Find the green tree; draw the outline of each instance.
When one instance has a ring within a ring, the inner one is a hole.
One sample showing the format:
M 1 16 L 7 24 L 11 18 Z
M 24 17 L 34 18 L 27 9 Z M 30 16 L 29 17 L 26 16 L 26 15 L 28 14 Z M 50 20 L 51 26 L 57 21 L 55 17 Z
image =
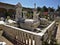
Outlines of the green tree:
M 9 12 L 6 12 L 5 15 L 7 19 L 7 16 L 10 16 Z
M 41 9 L 40 7 L 37 7 L 37 10 L 38 12 L 42 10 Z
M 48 10 L 48 11 L 53 12 L 56 10 L 52 7 L 53 8 L 49 7 Z
M 29 18 L 33 18 L 33 12 L 32 11 L 28 11 L 26 15 L 28 19 Z
M 45 6 L 42 6 L 44 7 L 40 10 L 43 12 L 47 12 L 48 10 L 49 9 Z
M 27 18 L 31 17 L 30 16 L 29 13 L 26 14 Z
M 60 13 L 60 6 L 58 4 L 58 7 L 56 11 L 59 11 Z

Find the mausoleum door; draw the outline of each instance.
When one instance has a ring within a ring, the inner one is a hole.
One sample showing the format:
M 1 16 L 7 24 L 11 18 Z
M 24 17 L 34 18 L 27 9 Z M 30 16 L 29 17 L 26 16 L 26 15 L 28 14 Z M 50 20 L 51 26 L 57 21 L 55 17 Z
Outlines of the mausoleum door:
M 5 15 L 7 11 L 7 10 L 3 8 L 0 8 L 0 17 L 4 17 L 5 19 L 6 15 Z

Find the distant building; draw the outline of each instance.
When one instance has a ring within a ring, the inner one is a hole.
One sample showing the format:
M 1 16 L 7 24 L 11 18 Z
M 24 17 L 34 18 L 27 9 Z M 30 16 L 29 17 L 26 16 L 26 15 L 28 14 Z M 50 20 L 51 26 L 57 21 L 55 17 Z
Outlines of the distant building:
M 16 5 L 6 3 L 0 2 L 0 17 L 2 17 L 6 18 L 7 15 L 11 17 L 11 18 L 15 18 L 16 10 L 15 11 Z M 26 12 L 31 12 L 33 10 L 30 8 L 21 7 L 24 8 L 22 10 Z M 8 13 L 7 14 L 7 12 L 8 12 Z
M 0 2 L 0 17 L 7 17 L 4 15 L 7 15 L 7 11 L 11 16 L 12 18 L 15 14 L 15 5 L 4 3 Z

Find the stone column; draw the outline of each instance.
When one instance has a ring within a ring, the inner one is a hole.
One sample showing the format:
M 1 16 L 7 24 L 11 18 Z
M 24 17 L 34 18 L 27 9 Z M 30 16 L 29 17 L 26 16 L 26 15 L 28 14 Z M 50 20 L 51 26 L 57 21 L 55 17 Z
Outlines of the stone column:
M 23 33 L 21 31 L 21 40 L 23 43 Z
M 39 36 L 35 36 L 35 45 L 42 45 L 42 42 Z
M 31 35 L 31 45 L 33 45 L 33 35 Z
M 21 40 L 21 33 L 22 32 L 18 31 L 18 36 L 20 42 Z
M 25 33 L 23 31 L 23 42 L 25 45 L 25 34 L 24 36 Z
M 26 35 L 27 41 L 27 45 L 29 45 L 29 35 L 28 34 Z
M 26 33 L 24 33 L 24 39 L 26 45 Z

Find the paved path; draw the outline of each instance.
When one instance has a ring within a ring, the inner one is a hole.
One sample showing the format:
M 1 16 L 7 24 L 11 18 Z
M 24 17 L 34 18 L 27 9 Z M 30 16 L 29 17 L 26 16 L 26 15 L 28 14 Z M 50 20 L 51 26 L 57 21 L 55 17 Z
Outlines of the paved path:
M 0 31 L 0 38 L 0 42 L 6 42 L 6 45 L 14 45 L 4 37 L 1 35 L 2 33 L 2 31 Z
M 58 23 L 59 25 L 58 26 L 56 38 L 58 43 L 60 44 L 60 22 Z

